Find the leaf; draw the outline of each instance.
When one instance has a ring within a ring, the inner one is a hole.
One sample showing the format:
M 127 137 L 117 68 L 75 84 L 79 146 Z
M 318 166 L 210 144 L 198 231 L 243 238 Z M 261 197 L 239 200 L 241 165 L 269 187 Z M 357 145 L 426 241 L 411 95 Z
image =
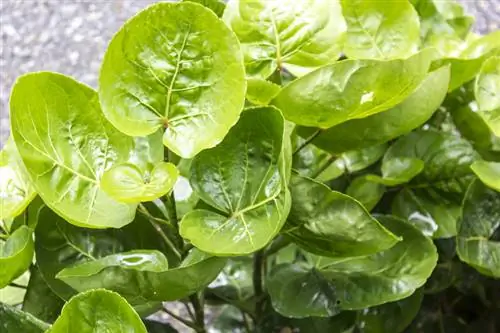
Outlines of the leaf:
M 347 31 L 344 52 L 348 58 L 382 59 L 399 58 L 407 57 L 417 52 L 420 42 L 420 27 L 418 14 L 413 7 L 408 1 L 381 1 L 359 0 L 342 0 L 342 11 L 347 23 Z
M 182 0 L 200 4 L 209 9 L 213 11 L 218 17 L 222 17 L 223 14 L 226 6 L 224 0 Z
M 426 77 L 433 54 L 433 50 L 425 50 L 407 59 L 383 61 L 371 60 L 343 60 L 331 65 L 324 66 L 292 82 L 283 88 L 275 98 L 272 103 L 282 111 L 286 119 L 299 125 L 317 127 L 324 129 L 340 124 L 352 119 L 364 118 L 387 110 L 397 105 L 410 96 Z
M 114 126 L 127 135 L 142 136 L 154 133 L 161 128 L 165 128 L 163 143 L 176 154 L 184 158 L 191 158 L 202 150 L 217 145 L 237 121 L 244 105 L 245 87 L 243 58 L 237 38 L 212 11 L 198 4 L 190 2 L 175 3 L 158 3 L 147 8 L 129 20 L 113 38 L 104 57 L 99 79 L 99 97 L 105 116 Z
M 339 154 L 343 152 L 381 144 L 409 132 L 425 123 L 445 99 L 449 80 L 449 68 L 444 67 L 428 74 L 418 88 L 402 102 L 386 111 L 360 119 L 354 119 L 323 131 L 311 142 L 316 146 L 333 154 Z M 309 137 L 316 129 L 298 127 L 298 134 L 303 137 Z
M 382 177 L 375 175 L 367 175 L 366 178 L 371 181 L 374 182 L 389 186 L 394 186 L 408 182 L 423 171 L 424 167 L 424 163 L 422 160 L 415 158 L 399 157 L 395 157 L 397 158 L 384 159 L 381 169 L 382 173 Z
M 5 287 L 0 289 L 0 302 L 5 304 L 14 306 L 18 305 L 22 303 L 26 292 L 26 289 L 22 287 L 16 287 L 9 285 Z M 29 271 L 27 271 L 16 279 L 11 282 L 13 282 L 20 286 L 26 286 L 30 277 Z
M 479 106 L 479 113 L 496 136 L 500 136 L 500 56 L 496 56 L 488 59 L 483 63 L 478 75 L 476 78 L 474 90 L 476 99 Z
M 385 190 L 385 186 L 377 182 L 372 181 L 371 179 L 366 176 L 359 176 L 354 179 L 350 184 L 346 191 L 347 195 L 357 200 L 364 206 L 367 211 L 371 211 L 377 204 L 381 199 L 384 194 Z
M 266 79 L 274 72 L 283 67 L 296 76 L 301 76 L 323 65 L 334 62 L 339 56 L 341 49 L 346 28 L 338 0 L 307 0 L 303 1 L 283 0 L 279 1 L 257 0 L 229 0 L 222 19 L 235 32 L 241 43 L 245 61 L 247 77 Z
M 389 248 L 398 242 L 398 238 L 379 223 L 376 219 L 372 218 L 363 206 L 357 201 L 347 195 L 330 190 L 327 186 L 304 177 L 293 176 L 291 185 L 292 199 L 292 207 L 287 223 L 283 232 L 302 248 L 315 254 L 332 257 L 347 257 L 369 255 Z
M 384 333 L 388 332 L 395 333 L 400 333 L 409 325 L 419 312 L 423 297 L 423 292 L 418 289 L 415 293 L 408 297 L 399 301 L 385 304 L 378 306 L 365 309 L 359 312 L 358 319 L 358 325 L 360 333 Z
M 492 188 L 500 192 L 500 162 L 475 161 L 471 166 L 472 171 L 476 174 L 483 183 Z
M 210 291 L 223 300 L 231 300 L 231 303 L 237 302 L 239 303 L 244 302 L 251 298 L 254 294 L 253 285 L 253 261 L 251 257 L 241 257 L 237 258 L 230 258 L 219 275 L 210 285 Z
M 281 89 L 279 85 L 263 79 L 254 79 L 256 78 L 247 80 L 247 88 L 246 97 L 248 101 L 256 105 L 268 105 L 273 98 L 278 94 Z
M 36 193 L 32 185 L 28 174 L 18 153 L 12 138 L 9 138 L 0 153 L 0 220 L 12 219 L 23 212 L 36 195 Z
M 163 323 L 152 320 L 143 320 L 144 324 L 147 329 L 148 333 L 178 333 L 178 331 L 169 324 L 167 323 Z M 193 0 L 188 0 L 191 1 Z
M 422 286 L 431 274 L 437 262 L 437 252 L 431 240 L 424 236 L 415 228 L 409 224 L 396 218 L 388 216 L 379 216 L 379 221 L 386 227 L 397 235 L 403 237 L 401 241 L 389 249 L 369 256 L 339 259 L 311 256 L 310 265 L 286 264 L 277 266 L 271 273 L 267 282 L 267 286 L 273 306 L 277 311 L 286 316 L 300 317 L 311 316 L 331 316 L 341 309 L 356 310 L 399 300 L 407 297 L 414 293 L 416 289 Z M 297 292 L 288 292 L 293 289 Z
M 299 333 L 317 333 L 321 332 L 336 333 L 344 333 L 348 332 L 354 326 L 356 319 L 356 313 L 351 311 L 342 311 L 342 312 L 332 317 L 326 318 L 316 317 L 312 317 L 300 319 L 291 319 L 290 323 L 295 329 L 299 329 Z
M 49 326 L 49 325 L 39 320 L 31 314 L 23 312 L 15 307 L 10 306 L 0 302 L 0 328 L 2 328 L 2 333 L 5 328 L 5 333 L 43 333 Z
M 178 177 L 179 172 L 173 163 L 159 162 L 151 171 L 143 174 L 139 168 L 132 164 L 122 164 L 113 166 L 104 173 L 101 180 L 101 188 L 111 197 L 120 202 L 131 203 L 135 203 L 155 200 L 168 193 L 172 190 Z
M 139 316 L 127 302 L 120 296 L 113 292 L 102 289 L 98 289 L 79 294 L 70 299 L 63 309 L 61 315 L 49 329 L 44 333 L 69 333 L 71 332 L 88 333 L 123 332 L 132 333 L 147 333 L 146 329 Z
M 500 278 L 500 242 L 494 240 L 490 240 L 496 230 L 500 228 L 500 197 L 500 193 L 488 188 L 480 182 L 476 180 L 470 186 L 465 196 L 462 211 L 462 216 L 458 223 L 457 250 L 457 254 L 461 260 L 478 270 L 481 274 L 491 276 L 496 278 Z
M 268 244 L 280 230 L 286 219 L 290 208 L 290 196 L 287 187 L 290 164 L 287 161 L 289 152 L 285 150 L 286 143 L 283 118 L 280 112 L 272 107 L 250 109 L 243 112 L 239 122 L 231 130 L 221 144 L 214 148 L 204 151 L 194 158 L 191 168 L 191 184 L 199 197 L 210 206 L 216 208 L 218 212 L 201 209 L 191 211 L 183 217 L 180 226 L 180 234 L 200 250 L 220 256 L 249 254 Z
M 22 226 L 11 234 L 6 241 L 0 240 L 0 288 L 7 286 L 12 281 L 18 277 L 28 269 L 32 261 L 34 249 L 32 233 L 31 229 L 25 226 Z
M 160 144 L 154 145 L 155 136 L 148 138 L 132 138 L 124 136 L 105 120 L 101 112 L 96 93 L 90 88 L 63 75 L 45 72 L 21 76 L 14 85 L 11 97 L 11 118 L 13 138 L 38 194 L 48 206 L 72 224 L 96 228 L 112 227 L 117 228 L 132 222 L 136 206 L 118 203 L 103 192 L 100 186 L 100 180 L 104 172 L 113 165 L 129 161 L 141 167 L 163 159 L 163 151 Z

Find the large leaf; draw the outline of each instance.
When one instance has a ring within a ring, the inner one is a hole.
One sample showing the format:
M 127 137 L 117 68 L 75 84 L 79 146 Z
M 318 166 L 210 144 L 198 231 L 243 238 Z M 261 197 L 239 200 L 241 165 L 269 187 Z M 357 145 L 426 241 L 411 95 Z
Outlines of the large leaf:
M 420 43 L 420 27 L 418 14 L 413 7 L 408 1 L 392 1 L 354 0 L 342 0 L 342 11 L 347 23 L 347 31 L 344 52 L 348 58 L 380 59 L 401 58 L 409 56 L 416 52 Z
M 434 53 L 430 50 L 425 50 L 407 59 L 383 61 L 371 60 L 344 60 L 331 65 L 327 65 L 292 82 L 283 88 L 272 103 L 282 110 L 285 118 L 299 125 L 318 127 L 324 129 L 337 125 L 352 119 L 362 118 L 385 111 L 397 105 L 409 96 L 421 83 L 425 79 Z
M 285 68 L 295 75 L 300 76 L 318 67 L 335 61 L 339 56 L 346 27 L 338 0 L 305 0 L 301 1 L 289 0 L 230 0 L 222 18 L 233 29 L 242 44 L 245 61 L 247 76 L 266 79 L 277 69 Z
M 438 108 L 445 98 L 449 81 L 449 70 L 446 66 L 433 72 L 429 73 L 417 89 L 401 103 L 386 111 L 361 119 L 354 119 L 323 131 L 312 141 L 314 145 L 333 154 L 338 154 L 347 151 L 380 144 L 407 133 L 426 122 Z M 298 127 L 298 134 L 304 137 L 308 137 L 315 132 L 315 128 Z
M 458 224 L 457 253 L 460 259 L 473 267 L 482 274 L 500 278 L 500 242 L 497 240 L 489 240 L 500 227 L 500 193 L 490 189 L 480 182 L 476 180 L 470 186 L 465 197 L 462 212 L 462 216 Z
M 330 316 L 342 309 L 355 310 L 378 305 L 399 300 L 407 297 L 414 293 L 416 289 L 423 285 L 432 272 L 437 262 L 437 252 L 431 240 L 411 225 L 393 217 L 383 216 L 378 218 L 382 224 L 403 239 L 390 249 L 365 257 L 336 259 L 312 256 L 308 265 L 302 264 L 285 264 L 277 266 L 271 273 L 267 285 L 273 306 L 277 311 L 286 316 L 294 317 L 319 316 Z
M 22 226 L 11 234 L 6 241 L 0 240 L 0 288 L 4 287 L 28 269 L 32 261 L 34 250 L 32 230 L 26 226 Z
M 22 76 L 16 83 L 11 94 L 11 123 L 14 140 L 38 194 L 42 197 L 43 201 L 65 219 L 74 224 L 98 228 L 123 226 L 133 220 L 136 206 L 118 203 L 100 189 L 100 179 L 103 173 L 114 164 L 128 161 L 142 167 L 163 159 L 163 152 L 161 144 L 154 144 L 154 140 L 159 140 L 158 136 L 132 139 L 118 132 L 102 115 L 96 92 L 88 87 L 60 74 L 42 72 Z
M 395 215 L 404 218 L 426 230 L 426 234 L 431 235 L 436 238 L 443 238 L 456 236 L 456 224 L 463 196 L 473 176 L 469 166 L 479 157 L 472 147 L 469 142 L 452 134 L 430 130 L 419 130 L 402 137 L 391 146 L 384 157 L 384 163 L 394 159 L 408 158 L 421 160 L 426 167 L 398 194 L 393 203 L 392 208 Z
M 245 86 L 243 57 L 236 37 L 212 11 L 198 4 L 187 2 L 175 3 L 159 3 L 147 8 L 127 22 L 112 40 L 105 55 L 99 78 L 99 96 L 106 118 L 121 131 L 129 135 L 140 136 L 151 134 L 164 127 L 163 143 L 176 154 L 186 158 L 192 157 L 202 150 L 217 145 L 236 122 L 244 105 Z
M 319 255 L 335 257 L 348 257 L 368 255 L 390 248 L 398 242 L 398 238 L 379 223 L 376 219 L 372 218 L 363 206 L 356 200 L 344 194 L 330 190 L 327 186 L 304 177 L 293 176 L 291 188 L 292 198 L 292 208 L 284 232 L 297 244 L 306 250 Z
M 286 143 L 284 120 L 279 110 L 272 107 L 250 109 L 243 112 L 239 122 L 231 130 L 221 144 L 196 156 L 191 167 L 191 185 L 203 201 L 216 208 L 218 212 L 199 209 L 190 212 L 183 217 L 180 227 L 181 235 L 203 251 L 219 255 L 234 255 L 251 253 L 263 247 L 278 233 L 285 221 L 290 208 L 290 195 L 287 187 L 290 164 L 290 152 L 285 149 Z
M 103 333 L 112 332 L 135 333 L 147 333 L 146 329 L 138 314 L 133 309 L 122 297 L 113 292 L 102 289 L 98 289 L 76 295 L 65 305 L 60 316 L 50 328 L 44 333 L 70 333 L 74 332 L 85 333 Z
M 473 171 L 479 178 L 483 183 L 492 188 L 500 192 L 500 163 L 498 162 L 476 161 L 470 166 Z
M 32 185 L 28 174 L 18 153 L 12 138 L 9 138 L 6 144 L 0 152 L 0 220 L 10 219 L 22 213 L 34 197 L 36 193 Z
M 186 297 L 198 291 L 215 279 L 225 264 L 225 260 L 208 255 L 194 248 L 179 266 L 169 269 L 167 261 L 163 254 L 157 251 L 135 250 L 130 252 L 120 253 L 79 264 L 62 270 L 56 277 L 79 291 L 83 291 L 98 288 L 104 288 L 115 291 L 124 297 L 132 304 L 141 304 L 151 301 L 172 301 Z
M 476 79 L 474 88 L 475 94 L 479 108 L 480 114 L 495 135 L 500 136 L 500 56 L 496 56 L 488 59 L 484 62 Z
M 2 332 L 9 333 L 43 333 L 49 326 L 49 325 L 39 320 L 31 314 L 24 312 L 14 307 L 12 307 L 0 302 L 0 327 L 2 330 Z
M 350 183 L 346 190 L 346 194 L 360 202 L 364 206 L 367 211 L 371 211 L 377 204 L 381 199 L 384 194 L 385 190 L 385 186 L 377 182 L 372 181 L 369 177 L 365 176 L 358 176 Z
M 218 17 L 222 17 L 223 14 L 226 6 L 225 4 L 225 0 L 182 0 L 201 4 L 202 5 L 213 11 Z

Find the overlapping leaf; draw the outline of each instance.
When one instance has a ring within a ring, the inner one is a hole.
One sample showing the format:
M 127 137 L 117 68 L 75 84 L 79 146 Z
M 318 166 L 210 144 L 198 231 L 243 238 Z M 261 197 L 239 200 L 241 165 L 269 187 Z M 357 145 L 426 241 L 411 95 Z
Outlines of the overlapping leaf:
M 500 192 L 500 163 L 498 162 L 476 161 L 470 166 L 473 171 L 479 178 L 483 183 L 492 188 Z
M 480 114 L 495 135 L 500 137 L 500 56 L 495 56 L 488 59 L 484 62 L 476 79 L 474 89 L 476 98 L 479 108 Z M 500 33 L 498 37 L 500 38 Z
M 26 226 L 22 226 L 16 230 L 4 241 L 0 239 L 0 289 L 4 287 L 27 270 L 31 263 L 33 258 L 34 248 L 33 241 L 32 230 Z
M 42 333 L 49 328 L 49 325 L 39 320 L 31 314 L 23 312 L 15 307 L 12 307 L 0 302 L 0 328 L 2 328 L 2 332 L 11 333 L 15 333 L 19 332 L 26 333 Z

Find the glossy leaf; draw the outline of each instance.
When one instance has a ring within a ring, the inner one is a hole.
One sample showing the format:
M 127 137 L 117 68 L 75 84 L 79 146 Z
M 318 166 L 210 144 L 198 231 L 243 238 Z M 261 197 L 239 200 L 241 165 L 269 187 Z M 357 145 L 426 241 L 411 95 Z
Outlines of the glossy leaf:
M 407 59 L 383 61 L 371 60 L 344 60 L 321 68 L 292 82 L 283 88 L 272 103 L 282 110 L 285 118 L 299 125 L 318 127 L 324 129 L 340 124 L 352 119 L 362 118 L 385 111 L 395 106 L 412 94 L 425 78 L 433 55 L 433 50 L 425 50 Z
M 43 333 L 49 326 L 49 325 L 39 320 L 31 314 L 23 312 L 15 307 L 12 307 L 0 302 L 0 328 L 2 332 L 9 333 Z
M 449 82 L 449 70 L 446 66 L 428 74 L 424 80 L 414 92 L 402 102 L 388 110 L 365 118 L 351 120 L 323 131 L 313 140 L 313 144 L 326 151 L 336 154 L 369 146 L 381 144 L 409 132 L 413 129 L 418 127 L 427 121 L 444 100 Z M 304 137 L 308 137 L 316 130 L 311 128 L 299 127 L 298 134 Z
M 276 70 L 283 67 L 295 75 L 300 76 L 328 63 L 332 63 L 339 57 L 346 27 L 338 0 L 307 0 L 303 1 L 285 0 L 230 0 L 223 16 L 224 21 L 231 27 L 238 37 L 242 45 L 245 61 L 247 77 L 266 79 Z
M 312 256 L 310 261 L 313 267 L 296 264 L 286 264 L 277 266 L 271 273 L 267 285 L 273 306 L 277 311 L 286 316 L 294 317 L 317 316 L 330 316 L 342 309 L 357 310 L 403 299 L 414 293 L 417 288 L 421 287 L 434 269 L 437 259 L 437 252 L 431 240 L 424 236 L 413 226 L 393 217 L 381 216 L 378 220 L 403 239 L 390 249 L 365 257 L 361 257 L 338 259 Z M 290 289 L 298 292 L 289 293 Z
M 169 193 L 173 188 L 177 179 L 179 172 L 173 163 L 160 162 L 149 172 L 143 173 L 139 168 L 132 164 L 122 164 L 113 166 L 104 173 L 101 180 L 101 187 L 108 195 L 119 202 L 134 203 L 148 201 L 152 201 L 159 198 L 164 195 Z
M 102 289 L 98 289 L 79 294 L 72 298 L 64 307 L 59 318 L 55 322 L 45 333 L 68 333 L 72 332 L 87 333 L 101 333 L 112 332 L 135 333 L 147 333 L 146 329 L 139 316 L 127 302 L 119 295 L 113 292 Z
M 5 241 L 0 239 L 0 288 L 3 288 L 27 270 L 32 261 L 34 249 L 32 231 L 29 227 L 24 226 L 14 231 Z
M 385 186 L 377 182 L 372 181 L 369 177 L 363 176 L 359 176 L 354 179 L 350 184 L 345 193 L 358 201 L 364 206 L 367 211 L 371 211 L 381 199 L 385 191 Z
M 398 238 L 379 223 L 376 219 L 372 218 L 363 206 L 357 201 L 347 195 L 330 190 L 327 186 L 304 177 L 293 176 L 291 189 L 292 195 L 292 207 L 284 233 L 298 245 L 306 250 L 319 255 L 335 257 L 347 257 L 369 255 L 389 248 L 398 242 Z
M 32 179 L 37 192 L 46 204 L 71 223 L 96 228 L 123 226 L 133 220 L 136 206 L 118 203 L 103 192 L 100 186 L 100 179 L 105 171 L 114 164 L 128 161 L 142 167 L 149 163 L 163 160 L 162 146 L 152 143 L 157 137 L 135 139 L 124 136 L 105 120 L 101 112 L 95 91 L 63 75 L 45 72 L 23 75 L 15 84 L 11 97 L 11 118 L 13 136 L 21 156 Z
M 254 79 L 256 78 L 247 80 L 247 90 L 246 97 L 248 101 L 256 105 L 268 105 L 271 100 L 278 94 L 281 89 L 279 85 L 263 79 Z
M 476 161 L 470 166 L 473 171 L 479 178 L 483 183 L 492 188 L 500 192 L 500 163 L 498 162 Z
M 191 167 L 191 184 L 201 199 L 218 210 L 219 212 L 198 209 L 190 212 L 183 217 L 180 227 L 180 234 L 203 251 L 217 255 L 238 255 L 251 253 L 263 247 L 278 233 L 285 221 L 290 208 L 290 197 L 287 187 L 290 164 L 286 161 L 290 158 L 285 150 L 284 121 L 280 112 L 272 107 L 250 109 L 243 112 L 239 122 L 219 145 L 196 156 Z
M 413 7 L 408 1 L 381 1 L 359 0 L 342 0 L 342 11 L 347 23 L 347 31 L 344 51 L 347 57 L 352 58 L 379 59 L 402 58 L 410 56 L 417 51 L 420 43 L 420 27 L 418 14 Z
M 500 278 L 500 242 L 494 240 L 490 240 L 496 230 L 500 228 L 500 197 L 500 193 L 488 188 L 480 182 L 476 180 L 470 186 L 465 197 L 462 212 L 462 216 L 458 224 L 457 253 L 460 259 L 476 269 L 482 274 Z
M 480 114 L 495 135 L 500 136 L 500 56 L 496 56 L 488 59 L 484 62 L 478 75 L 475 82 L 475 87 L 474 89 L 477 102 L 480 110 Z
M 317 317 L 312 317 L 300 319 L 290 319 L 290 325 L 295 329 L 299 329 L 299 333 L 316 333 L 320 332 L 337 333 L 343 333 L 347 332 L 354 327 L 356 319 L 356 313 L 352 311 L 342 311 L 342 312 L 332 317 L 325 318 Z
M 421 173 L 424 168 L 424 162 L 419 159 L 402 157 L 404 158 L 395 158 L 386 160 L 384 159 L 381 169 L 382 173 L 382 177 L 375 175 L 370 175 L 366 176 L 370 181 L 375 182 L 389 186 L 394 186 L 408 182 L 416 176 Z
M 127 22 L 112 40 L 105 55 L 99 78 L 99 97 L 106 118 L 121 131 L 128 135 L 143 136 L 156 132 L 159 128 L 166 128 L 162 142 L 180 157 L 191 158 L 202 150 L 217 145 L 237 121 L 244 104 L 245 86 L 243 58 L 236 37 L 213 12 L 200 5 L 189 2 L 176 3 L 158 3 L 147 8 Z
M 254 293 L 252 277 L 253 269 L 253 261 L 251 257 L 240 257 L 238 258 L 230 259 L 219 275 L 210 285 L 210 291 L 224 300 L 231 300 L 239 303 L 244 302 L 253 296 Z

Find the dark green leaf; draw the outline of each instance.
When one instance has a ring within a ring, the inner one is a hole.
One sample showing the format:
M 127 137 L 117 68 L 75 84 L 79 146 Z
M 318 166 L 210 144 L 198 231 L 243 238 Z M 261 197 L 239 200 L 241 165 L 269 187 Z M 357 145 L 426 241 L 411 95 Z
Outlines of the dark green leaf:
M 49 325 L 39 320 L 31 314 L 24 312 L 14 307 L 12 307 L 0 302 L 0 328 L 2 333 L 41 333 L 45 331 L 49 326 Z
M 27 270 L 31 263 L 33 258 L 34 248 L 32 230 L 26 226 L 22 226 L 11 234 L 6 241 L 0 240 L 0 289 L 8 285 L 12 281 L 18 277 Z
M 424 162 L 421 160 L 416 158 L 400 157 L 395 157 L 397 158 L 384 159 L 381 169 L 382 173 L 382 177 L 375 175 L 367 175 L 366 177 L 373 182 L 376 182 L 385 185 L 390 186 L 394 186 L 408 182 L 416 176 L 421 173 L 424 168 Z
M 377 182 L 372 181 L 368 177 L 364 176 L 359 176 L 354 179 L 346 190 L 346 194 L 352 197 L 357 200 L 365 207 L 367 211 L 371 211 L 375 207 L 382 197 L 385 191 L 385 186 Z
M 143 320 L 144 324 L 148 332 L 149 333 L 178 333 L 178 331 L 169 324 L 167 323 L 161 323 L 156 321 L 150 320 Z

